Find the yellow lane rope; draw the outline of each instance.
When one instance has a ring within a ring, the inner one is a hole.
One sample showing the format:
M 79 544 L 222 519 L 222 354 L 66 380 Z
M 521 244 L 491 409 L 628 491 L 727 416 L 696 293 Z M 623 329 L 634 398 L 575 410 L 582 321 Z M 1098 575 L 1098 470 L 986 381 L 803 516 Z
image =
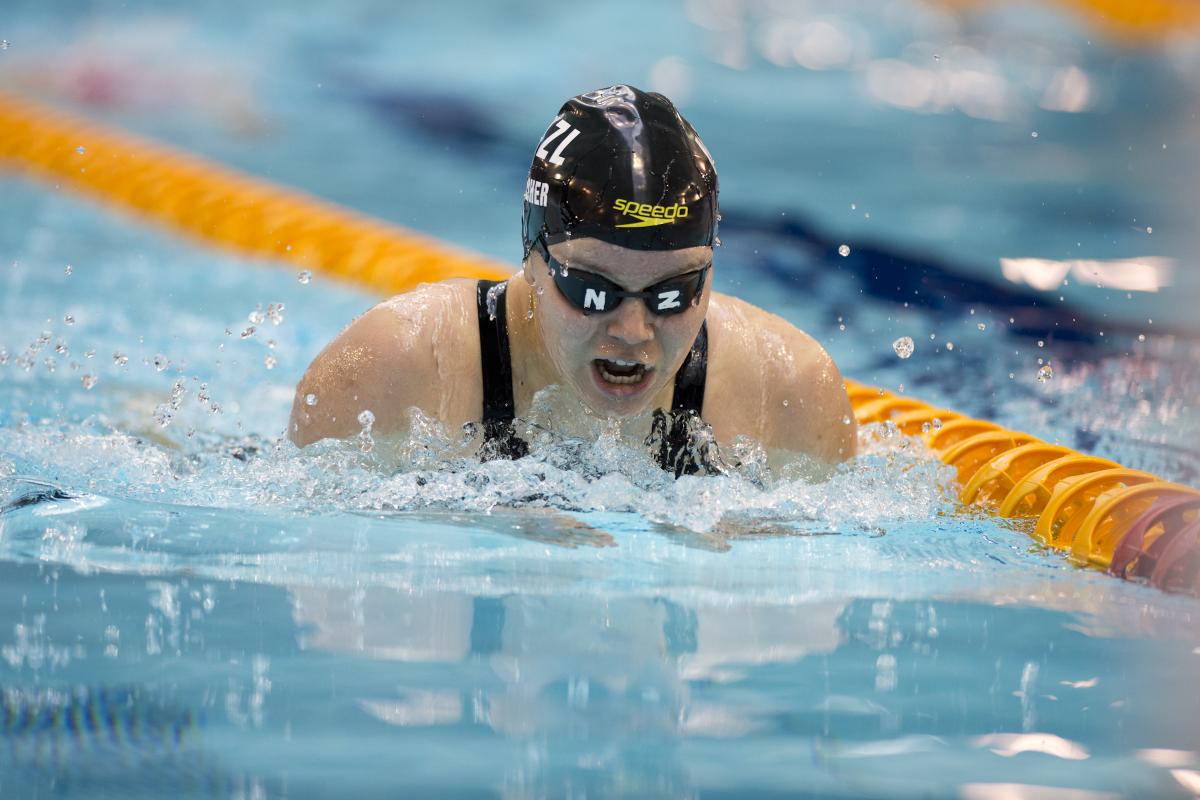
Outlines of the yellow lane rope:
M 1200 28 L 1200 3 L 1195 0 L 1055 0 L 1054 4 L 1069 8 L 1087 19 L 1111 38 L 1132 45 L 1154 44 L 1178 32 L 1195 34 Z M 963 8 L 1003 5 L 1009 7 L 1015 4 L 1010 0 L 942 0 L 943 4 Z M 1027 5 L 1050 5 L 1044 1 Z
M 125 208 L 205 241 L 225 245 L 252 255 L 291 262 L 354 280 L 381 292 L 392 293 L 451 277 L 505 278 L 512 269 L 454 249 L 439 242 L 168 147 L 0 93 L 0 159 L 35 176 L 68 183 L 109 204 Z M 1076 563 L 1109 569 L 1125 577 L 1141 577 L 1169 589 L 1200 594 L 1200 545 L 1195 544 L 1200 492 L 1017 432 L 849 380 L 846 387 L 859 424 L 887 425 L 906 435 L 921 435 L 931 450 L 956 469 L 963 502 L 982 506 L 1005 516 L 1030 519 L 1030 535 L 1046 545 L 1066 552 Z M 1122 541 L 1132 531 L 1136 542 Z
M 455 277 L 505 279 L 513 268 L 291 189 L 242 173 L 192 154 L 0 92 L 0 161 L 37 177 L 72 186 L 113 206 L 121 207 L 200 240 L 220 244 L 250 256 L 288 262 L 354 281 L 387 293 L 405 291 L 420 283 Z

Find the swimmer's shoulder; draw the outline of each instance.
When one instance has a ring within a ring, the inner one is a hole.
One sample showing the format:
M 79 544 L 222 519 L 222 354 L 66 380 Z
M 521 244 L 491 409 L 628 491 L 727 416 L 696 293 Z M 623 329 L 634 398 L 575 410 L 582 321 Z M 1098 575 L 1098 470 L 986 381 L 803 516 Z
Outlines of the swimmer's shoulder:
M 301 446 L 326 437 L 346 438 L 360 431 L 359 414 L 368 409 L 374 417 L 375 434 L 401 433 L 407 430 L 412 407 L 449 425 L 459 425 L 477 417 L 481 399 L 478 328 L 474 280 L 456 279 L 421 286 L 383 301 L 355 319 L 315 358 L 297 387 L 289 428 L 290 438 Z
M 709 309 L 710 347 L 710 377 L 705 396 L 705 417 L 709 416 L 710 401 L 714 413 L 735 422 L 731 434 L 745 433 L 777 449 L 806 453 L 827 462 L 842 461 L 855 453 L 856 429 L 840 370 L 818 341 L 784 319 L 738 298 L 714 293 Z

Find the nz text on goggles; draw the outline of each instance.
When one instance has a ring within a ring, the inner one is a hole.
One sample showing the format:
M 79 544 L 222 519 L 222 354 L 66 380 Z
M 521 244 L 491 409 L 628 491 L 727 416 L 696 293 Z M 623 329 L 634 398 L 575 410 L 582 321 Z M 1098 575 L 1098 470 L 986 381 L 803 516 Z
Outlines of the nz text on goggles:
M 661 315 L 680 313 L 698 302 L 703 289 L 709 264 L 697 270 L 669 278 L 648 287 L 642 291 L 627 291 L 604 277 L 579 269 L 568 269 L 550 255 L 543 242 L 538 239 L 539 250 L 545 259 L 556 286 L 562 295 L 573 305 L 587 314 L 608 312 L 616 308 L 626 298 L 640 298 L 653 313 Z

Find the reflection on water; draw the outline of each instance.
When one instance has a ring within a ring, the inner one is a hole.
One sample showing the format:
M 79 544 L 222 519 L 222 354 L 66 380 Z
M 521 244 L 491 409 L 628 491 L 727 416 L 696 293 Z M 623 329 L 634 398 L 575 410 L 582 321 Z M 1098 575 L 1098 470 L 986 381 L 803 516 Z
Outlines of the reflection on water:
M 100 508 L 77 511 L 72 544 L 62 542 L 63 520 L 36 514 L 37 504 L 4 514 L 0 538 L 13 560 L 0 565 L 0 684 L 5 687 L 0 746 L 19 756 L 0 767 L 0 789 L 87 796 L 101 786 L 129 786 L 149 797 L 165 771 L 184 794 L 229 797 L 475 793 L 510 798 L 569 796 L 693 796 L 1027 797 L 1040 786 L 1140 797 L 1186 796 L 1179 775 L 1196 769 L 1198 698 L 1191 688 L 1200 643 L 1194 602 L 1111 581 L 1063 581 L 1057 560 L 1013 564 L 1020 534 L 922 531 L 923 549 L 906 535 L 735 539 L 727 550 L 696 548 L 661 532 L 590 518 L 612 541 L 604 547 L 560 547 L 541 537 L 492 532 L 443 517 L 314 518 L 307 534 L 264 518 L 215 513 L 188 518 L 124 504 L 107 518 Z M 988 555 L 969 581 L 906 574 L 935 561 L 965 535 Z M 996 794 L 1006 785 L 1021 785 L 1025 794 Z

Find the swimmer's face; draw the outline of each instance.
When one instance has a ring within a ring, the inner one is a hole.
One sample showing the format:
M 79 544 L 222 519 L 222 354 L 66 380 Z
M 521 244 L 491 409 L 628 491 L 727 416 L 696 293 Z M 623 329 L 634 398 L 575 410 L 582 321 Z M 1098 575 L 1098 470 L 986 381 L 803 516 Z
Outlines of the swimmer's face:
M 664 315 L 653 313 L 640 298 L 626 298 L 608 312 L 586 314 L 560 293 L 542 256 L 534 251 L 524 265 L 524 278 L 534 287 L 536 302 L 535 319 L 549 358 L 561 381 L 578 393 L 587 405 L 598 414 L 630 416 L 649 410 L 664 391 L 668 392 L 661 402 L 670 402 L 668 386 L 673 386 L 675 374 L 693 344 L 706 314 L 711 290 L 712 270 L 708 270 L 700 300 L 679 313 Z M 601 276 L 628 291 L 638 291 L 705 267 L 712 262 L 712 247 L 701 246 L 671 251 L 631 250 L 594 239 L 582 238 L 549 246 L 550 256 L 571 271 L 578 270 Z

